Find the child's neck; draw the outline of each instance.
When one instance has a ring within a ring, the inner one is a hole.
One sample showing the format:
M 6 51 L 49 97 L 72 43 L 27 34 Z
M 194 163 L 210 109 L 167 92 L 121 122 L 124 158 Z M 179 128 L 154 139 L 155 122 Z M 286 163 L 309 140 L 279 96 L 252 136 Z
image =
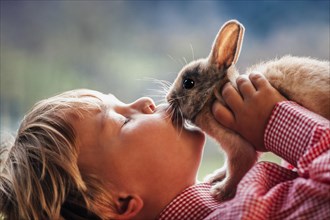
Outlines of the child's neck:
M 136 216 L 138 217 L 133 219 L 156 219 L 159 215 L 166 207 L 171 201 L 187 188 L 198 183 L 195 180 L 194 182 L 181 184 L 173 184 L 169 183 L 165 184 L 160 184 L 163 186 L 161 187 L 157 184 L 154 185 L 154 187 L 149 187 L 149 189 L 143 199 L 144 201 L 144 205 L 141 212 Z

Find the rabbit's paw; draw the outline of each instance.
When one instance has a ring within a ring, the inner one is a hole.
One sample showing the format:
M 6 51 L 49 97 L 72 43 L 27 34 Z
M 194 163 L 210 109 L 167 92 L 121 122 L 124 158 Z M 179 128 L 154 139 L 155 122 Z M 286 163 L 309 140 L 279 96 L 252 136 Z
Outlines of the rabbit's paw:
M 207 175 L 204 179 L 204 182 L 211 183 L 209 184 L 214 184 L 214 183 L 222 181 L 224 178 L 225 180 L 226 174 L 226 169 L 222 168 L 221 168 L 217 170 L 212 173 Z
M 234 186 L 229 185 L 226 181 L 222 181 L 214 184 L 211 188 L 211 194 L 216 200 L 221 201 L 225 201 L 230 199 L 234 197 L 236 192 L 236 187 Z

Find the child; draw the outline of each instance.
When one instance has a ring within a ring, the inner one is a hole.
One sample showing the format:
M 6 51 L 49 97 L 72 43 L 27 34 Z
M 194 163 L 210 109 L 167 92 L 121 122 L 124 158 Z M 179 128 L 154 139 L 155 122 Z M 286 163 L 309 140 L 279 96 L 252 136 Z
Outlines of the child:
M 242 79 L 237 80 L 242 97 L 229 85 L 222 90 L 227 107 L 215 102 L 213 110 L 216 119 L 224 125 L 238 132 L 259 150 L 263 151 L 272 150 L 298 168 L 298 173 L 268 162 L 260 163 L 252 168 L 239 185 L 236 197 L 230 201 L 222 203 L 214 200 L 210 195 L 210 183 L 196 183 L 196 174 L 201 158 L 205 138 L 203 133 L 196 129 L 177 129 L 171 122 L 165 106 L 156 106 L 149 98 L 142 98 L 130 104 L 124 104 L 113 96 L 89 90 L 70 91 L 38 103 L 28 115 L 24 118 L 14 142 L 8 145 L 7 159 L 3 163 L 3 170 L 1 174 L 1 198 L 0 211 L 9 219 L 185 219 L 286 218 L 323 218 L 330 217 L 329 210 L 329 146 L 330 134 L 329 121 L 316 115 L 293 103 L 287 101 L 261 76 L 251 75 L 252 83 Z M 293 127 L 277 130 L 289 124 L 296 126 L 301 125 L 302 129 L 296 131 Z M 291 135 L 302 136 L 297 139 Z
M 129 219 L 134 217 L 140 219 L 151 219 L 158 215 L 165 206 L 178 194 L 186 188 L 196 183 L 196 174 L 201 158 L 205 138 L 203 133 L 196 129 L 177 129 L 173 124 L 164 106 L 156 107 L 150 98 L 142 98 L 130 104 L 125 104 L 121 102 L 112 95 L 106 95 L 95 91 L 85 90 L 76 90 L 67 92 L 49 99 L 44 100 L 36 104 L 23 120 L 13 143 L 8 144 L 7 151 L 8 157 L 3 163 L 4 168 L 1 172 L 1 212 L 9 219 L 60 219 L 60 215 L 67 219 L 78 219 L 79 214 L 90 220 L 92 213 L 102 219 Z M 90 214 L 81 211 L 85 209 L 89 209 Z

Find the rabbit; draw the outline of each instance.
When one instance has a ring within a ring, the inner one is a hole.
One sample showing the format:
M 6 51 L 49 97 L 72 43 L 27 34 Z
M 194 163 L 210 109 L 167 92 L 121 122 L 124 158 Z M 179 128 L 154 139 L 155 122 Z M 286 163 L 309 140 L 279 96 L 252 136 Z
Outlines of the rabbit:
M 236 79 L 239 75 L 238 71 L 234 68 L 241 50 L 245 27 L 236 20 L 230 20 L 223 25 L 216 37 L 210 53 L 208 57 L 194 61 L 186 65 L 179 73 L 177 77 L 167 93 L 165 98 L 173 115 L 173 121 L 182 121 L 183 119 L 196 125 L 219 143 L 226 155 L 225 165 L 208 177 L 208 181 L 213 184 L 211 190 L 211 194 L 220 201 L 227 200 L 234 197 L 238 183 L 254 164 L 257 160 L 258 156 L 252 145 L 237 134 L 219 124 L 212 115 L 211 108 L 212 104 L 217 97 L 221 101 L 220 89 L 225 83 L 229 82 L 236 88 Z M 329 61 L 320 61 L 315 59 L 300 57 L 293 57 L 288 55 L 281 58 L 258 64 L 248 68 L 247 73 L 255 72 L 256 71 L 262 73 L 277 90 L 288 99 L 296 102 L 310 110 L 330 120 L 330 86 Z

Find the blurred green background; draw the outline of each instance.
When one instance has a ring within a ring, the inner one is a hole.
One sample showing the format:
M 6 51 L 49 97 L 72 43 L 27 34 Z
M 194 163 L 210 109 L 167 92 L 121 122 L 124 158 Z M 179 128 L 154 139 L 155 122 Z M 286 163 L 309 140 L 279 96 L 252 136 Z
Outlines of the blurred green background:
M 159 85 L 147 79 L 153 78 L 172 82 L 186 60 L 207 56 L 214 38 L 222 24 L 229 19 L 237 19 L 245 25 L 246 29 L 245 39 L 238 66 L 242 73 L 246 67 L 258 62 L 287 54 L 315 57 L 329 60 L 329 1 L 147 1 L 28 1 L 1 1 L 1 55 L 1 112 L 0 119 L 2 132 L 15 132 L 24 114 L 37 101 L 70 89 L 87 88 L 98 90 L 102 92 L 111 92 L 124 102 L 131 102 L 142 96 L 154 97 L 156 103 L 162 100 L 154 90 L 161 89 Z M 200 180 L 207 173 L 222 165 L 224 157 L 212 140 L 207 140 L 203 161 L 199 174 Z M 261 159 L 278 162 L 280 160 L 269 153 Z

